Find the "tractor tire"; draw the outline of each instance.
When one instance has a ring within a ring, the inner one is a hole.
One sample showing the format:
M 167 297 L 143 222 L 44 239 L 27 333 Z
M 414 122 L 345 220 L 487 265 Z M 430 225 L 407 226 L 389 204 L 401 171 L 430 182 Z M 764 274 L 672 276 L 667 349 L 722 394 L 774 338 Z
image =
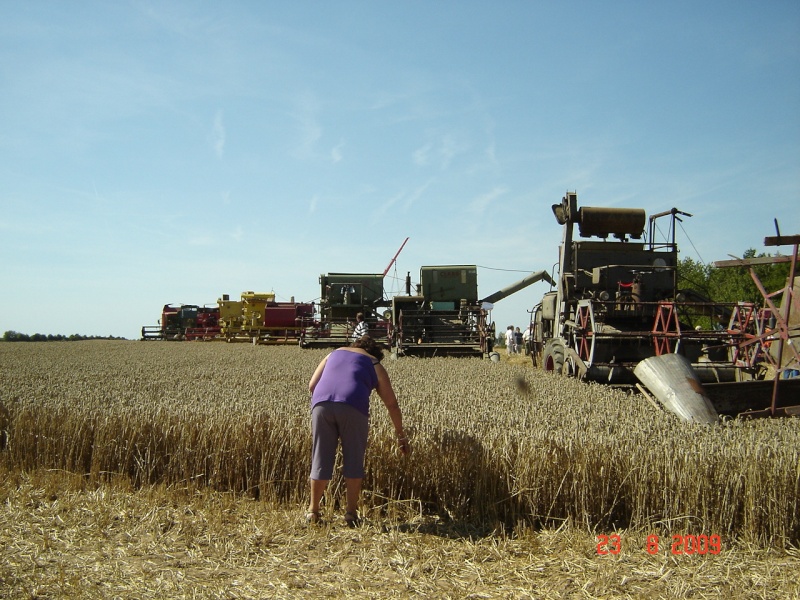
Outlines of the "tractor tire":
M 542 368 L 547 372 L 551 372 L 562 375 L 565 361 L 565 346 L 563 341 L 559 338 L 554 338 L 547 342 L 543 351 Z

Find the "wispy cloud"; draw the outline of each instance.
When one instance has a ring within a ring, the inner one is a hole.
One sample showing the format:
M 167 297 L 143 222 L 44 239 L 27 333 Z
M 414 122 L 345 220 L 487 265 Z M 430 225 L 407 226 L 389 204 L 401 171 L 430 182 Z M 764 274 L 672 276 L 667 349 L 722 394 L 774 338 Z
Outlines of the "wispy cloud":
M 429 143 L 419 148 L 412 153 L 412 160 L 415 165 L 423 167 L 428 166 L 430 162 L 430 156 L 433 145 Z
M 432 184 L 433 180 L 429 180 L 422 185 L 413 190 L 406 198 L 404 205 L 404 209 L 407 210 L 421 197 L 431 184 Z
M 433 182 L 433 180 L 430 180 L 414 189 L 409 192 L 405 191 L 399 193 L 391 197 L 374 211 L 373 216 L 373 221 L 376 222 L 389 212 L 395 205 L 401 205 L 401 209 L 403 213 L 408 212 L 412 205 L 421 198 Z
M 406 193 L 402 192 L 395 195 L 390 198 L 376 209 L 373 214 L 373 223 L 376 222 L 380 219 L 397 203 L 404 198 L 405 194 Z
M 217 111 L 213 122 L 212 133 L 212 140 L 213 146 L 218 158 L 223 158 L 226 139 L 226 134 L 222 116 L 222 111 Z
M 308 210 L 309 214 L 312 214 L 316 212 L 318 203 L 318 196 L 314 195 L 311 199 Z
M 212 235 L 198 235 L 188 239 L 188 245 L 193 246 L 197 246 L 206 247 L 215 245 L 215 241 Z
M 508 189 L 504 186 L 497 186 L 488 192 L 473 199 L 470 205 L 469 210 L 477 215 L 481 215 L 499 198 L 508 192 Z
M 468 145 L 458 140 L 457 137 L 451 134 L 446 134 L 435 142 L 429 142 L 412 152 L 412 160 L 415 165 L 422 167 L 434 166 L 444 170 L 448 169 L 451 165 L 455 157 L 465 152 L 469 149 Z
M 318 116 L 319 109 L 318 102 L 312 94 L 304 94 L 300 99 L 296 110 L 293 116 L 298 125 L 299 137 L 295 146 L 293 153 L 296 158 L 303 159 L 308 159 L 313 157 L 315 153 L 317 144 L 322 137 L 323 131 L 321 126 L 318 121 Z
M 463 146 L 459 144 L 453 136 L 448 134 L 443 139 L 439 151 L 439 156 L 441 160 L 441 169 L 447 169 L 450 165 L 454 157 L 465 150 Z
M 496 149 L 496 145 L 494 140 L 490 141 L 485 150 L 485 155 L 489 163 L 493 165 L 497 165 Z
M 333 164 L 340 162 L 343 158 L 343 153 L 342 151 L 345 145 L 345 141 L 342 141 L 334 147 L 331 151 L 331 160 Z

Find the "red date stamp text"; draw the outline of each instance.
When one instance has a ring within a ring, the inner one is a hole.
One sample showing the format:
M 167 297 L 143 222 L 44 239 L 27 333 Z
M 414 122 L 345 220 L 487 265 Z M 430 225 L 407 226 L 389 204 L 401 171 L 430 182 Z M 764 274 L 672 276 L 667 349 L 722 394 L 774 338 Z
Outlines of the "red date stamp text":
M 723 549 L 721 536 L 716 534 L 682 535 L 674 534 L 668 542 L 663 542 L 658 535 L 652 534 L 647 537 L 644 550 L 649 554 L 654 555 L 668 548 L 671 555 L 719 555 Z M 618 555 L 622 550 L 622 537 L 617 534 L 600 534 L 596 536 L 597 544 L 596 550 L 598 555 Z

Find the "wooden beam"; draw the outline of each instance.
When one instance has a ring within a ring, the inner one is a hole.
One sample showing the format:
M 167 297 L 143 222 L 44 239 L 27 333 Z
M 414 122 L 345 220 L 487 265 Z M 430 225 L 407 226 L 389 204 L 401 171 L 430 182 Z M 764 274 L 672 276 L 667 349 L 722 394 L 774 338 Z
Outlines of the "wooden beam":
M 780 236 L 766 237 L 764 241 L 764 245 L 768 246 L 797 245 L 800 244 L 800 235 L 791 235 L 789 236 Z
M 716 261 L 712 263 L 712 267 L 731 267 L 740 266 L 738 267 L 765 264 L 773 264 L 791 262 L 792 258 L 791 256 L 780 255 L 778 256 L 769 256 L 746 259 L 739 259 Z

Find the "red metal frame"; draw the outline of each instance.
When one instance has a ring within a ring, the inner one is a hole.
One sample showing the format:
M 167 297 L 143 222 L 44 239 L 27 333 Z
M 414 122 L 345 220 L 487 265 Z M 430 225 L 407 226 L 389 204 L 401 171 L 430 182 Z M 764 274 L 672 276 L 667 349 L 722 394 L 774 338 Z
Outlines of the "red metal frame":
M 591 364 L 594 332 L 591 304 L 579 305 L 577 309 L 576 320 L 576 332 L 580 332 L 581 336 L 576 336 L 576 340 L 578 349 L 578 353 L 581 359 L 588 364 Z
M 786 285 L 773 293 L 768 293 L 754 269 L 753 265 L 769 262 L 786 262 L 786 257 L 776 257 L 769 261 L 767 257 L 752 259 L 738 259 L 713 263 L 716 267 L 739 266 L 747 266 L 751 277 L 764 299 L 765 306 L 759 314 L 757 324 L 757 333 L 751 337 L 747 336 L 738 344 L 738 352 L 751 357 L 760 351 L 763 357 L 775 367 L 776 374 L 774 380 L 771 407 L 765 410 L 746 412 L 741 416 L 760 417 L 772 417 L 798 414 L 798 407 L 777 408 L 782 373 L 790 367 L 794 369 L 800 368 L 800 354 L 792 341 L 792 331 L 797 329 L 789 326 L 791 310 L 800 311 L 800 299 L 794 295 L 795 278 L 797 273 L 798 251 L 800 244 L 800 235 L 765 238 L 765 246 L 793 245 L 793 255 L 789 258 L 790 270 Z M 776 358 L 767 349 L 773 341 L 780 341 Z M 783 353 L 786 348 L 790 349 L 793 357 L 783 366 Z M 782 296 L 784 307 L 781 311 L 772 300 L 778 296 Z M 775 327 L 770 331 L 764 324 L 772 317 L 775 321 Z
M 653 342 L 655 350 L 656 356 L 673 353 L 677 348 L 680 342 L 681 330 L 678 315 L 674 302 L 659 302 L 652 331 Z M 677 341 L 673 349 L 672 340 Z
M 763 345 L 758 338 L 760 333 L 759 326 L 758 311 L 753 303 L 741 302 L 734 307 L 728 326 L 728 331 L 733 339 L 742 340 L 732 345 L 732 361 L 735 366 L 754 368 L 763 357 Z

